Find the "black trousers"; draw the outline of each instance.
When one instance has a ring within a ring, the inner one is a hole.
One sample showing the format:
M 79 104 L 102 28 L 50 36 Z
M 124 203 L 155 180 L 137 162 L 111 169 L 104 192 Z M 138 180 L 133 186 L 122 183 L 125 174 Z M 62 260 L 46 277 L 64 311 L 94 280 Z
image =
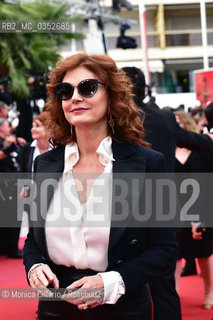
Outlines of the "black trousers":
M 128 299 L 125 295 L 119 299 L 115 305 L 105 304 L 92 309 L 80 310 L 76 306 L 61 300 L 56 301 L 50 300 L 40 300 L 38 307 L 38 316 L 37 320 L 71 320 L 69 319 L 78 320 L 142 320 L 151 320 L 152 314 L 152 308 L 148 288 L 145 286 L 138 291 L 134 292 Z M 96 274 L 96 272 L 89 270 L 77 270 L 74 268 L 69 268 L 62 266 L 50 265 L 51 268 L 57 276 L 59 280 L 60 288 L 65 288 L 73 282 L 83 277 Z
M 20 232 L 21 221 L 18 221 L 17 216 L 17 199 L 12 193 L 11 200 L 7 199 L 4 201 L 0 199 L 0 254 L 12 255 L 17 253 L 18 247 L 19 234 Z

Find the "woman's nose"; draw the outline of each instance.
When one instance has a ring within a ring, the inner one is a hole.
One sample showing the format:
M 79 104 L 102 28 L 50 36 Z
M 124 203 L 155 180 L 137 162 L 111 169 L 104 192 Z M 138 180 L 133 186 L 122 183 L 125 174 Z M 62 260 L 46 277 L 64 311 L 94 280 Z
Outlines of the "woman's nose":
M 74 87 L 74 89 L 72 99 L 73 102 L 78 101 L 82 101 L 83 99 L 83 98 L 79 93 L 77 87 Z

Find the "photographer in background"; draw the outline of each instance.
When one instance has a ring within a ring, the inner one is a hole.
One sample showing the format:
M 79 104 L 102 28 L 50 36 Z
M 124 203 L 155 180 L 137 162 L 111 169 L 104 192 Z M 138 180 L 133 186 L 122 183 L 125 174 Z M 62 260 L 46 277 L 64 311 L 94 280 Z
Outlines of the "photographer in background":
M 0 254 L 6 254 L 10 257 L 16 258 L 20 258 L 23 256 L 18 248 L 18 243 L 20 228 L 20 222 L 18 225 L 16 221 L 17 191 L 16 186 L 16 182 L 13 174 L 20 171 L 20 157 L 21 147 L 18 145 L 16 136 L 10 134 L 11 129 L 8 120 L 0 117 L 0 174 L 2 173 L 0 180 L 0 200 L 1 214 L 0 219 L 2 219 L 0 222 Z M 7 226 L 3 225 L 1 221 L 7 221 Z M 9 173 L 6 176 L 5 173 Z
M 0 205 L 1 209 L 0 224 L 0 254 L 5 254 L 12 258 L 22 258 L 22 254 L 18 247 L 18 243 L 20 230 L 20 226 L 21 222 L 17 222 L 16 211 L 17 213 L 17 189 L 16 178 L 13 174 L 20 171 L 20 157 L 21 147 L 17 143 L 16 136 L 8 133 L 10 129 L 8 121 L 5 119 L 0 119 L 0 130 L 1 136 L 5 138 L 2 141 L 2 147 L 0 151 Z
M 3 142 L 3 148 L 0 150 L 6 155 L 5 160 L 0 163 L 0 172 L 19 172 L 20 170 L 20 161 L 21 147 L 18 145 L 16 136 L 12 134 L 8 134 L 5 138 Z
M 18 114 L 12 117 L 8 118 L 8 106 L 4 101 L 0 101 L 0 119 L 7 119 L 8 124 L 10 129 L 9 132 L 7 129 L 7 134 L 11 133 L 12 135 L 15 131 L 14 122 L 15 119 L 18 119 Z M 17 142 L 20 147 L 22 147 L 26 144 L 26 140 L 25 139 L 21 137 L 17 137 Z M 2 138 L 0 133 L 0 149 L 2 144 Z M 3 133 L 3 140 L 5 136 Z

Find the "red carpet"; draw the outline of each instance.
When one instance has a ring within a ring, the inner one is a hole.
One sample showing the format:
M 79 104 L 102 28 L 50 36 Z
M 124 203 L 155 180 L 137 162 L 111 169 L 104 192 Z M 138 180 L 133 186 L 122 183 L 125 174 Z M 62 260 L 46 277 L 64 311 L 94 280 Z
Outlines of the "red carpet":
M 180 285 L 180 293 L 182 310 L 183 320 L 213 320 L 213 310 L 202 310 L 203 292 L 203 285 L 202 280 L 200 276 L 196 275 L 197 276 L 192 276 L 181 278 Z M 28 285 L 26 281 L 24 268 L 22 259 L 12 259 L 5 256 L 0 256 L 0 288 L 28 288 Z M 36 313 L 37 301 L 30 301 L 32 300 L 24 301 L 19 300 L 17 301 L 3 301 L 1 295 L 0 300 L 0 319 L 5 320 L 36 320 Z M 165 315 L 165 320 L 173 320 L 171 319 L 167 319 Z M 21 242 L 21 247 L 23 244 L 23 239 Z
M 26 281 L 25 276 L 23 261 L 20 259 L 13 259 L 1 256 L 0 259 L 0 288 L 28 288 L 28 285 Z M 2 295 L 0 298 L 0 319 L 5 320 L 32 320 L 36 319 L 35 309 L 36 311 L 37 302 L 29 300 L 25 301 L 21 300 L 15 301 L 7 300 L 9 301 L 2 300 Z
M 206 310 L 202 309 L 202 304 L 204 297 L 204 291 L 202 278 L 198 275 L 194 276 L 182 277 L 180 283 L 180 294 L 182 310 L 182 316 L 183 320 L 212 320 L 213 318 L 213 309 L 211 310 Z

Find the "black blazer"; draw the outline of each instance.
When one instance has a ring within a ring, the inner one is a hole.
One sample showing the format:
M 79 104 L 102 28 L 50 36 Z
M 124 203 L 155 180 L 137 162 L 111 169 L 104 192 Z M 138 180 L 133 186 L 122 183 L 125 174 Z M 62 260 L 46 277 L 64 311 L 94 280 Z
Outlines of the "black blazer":
M 36 148 L 31 146 L 31 142 L 29 143 L 28 143 L 23 147 L 21 155 L 21 172 L 32 172 L 33 154 L 35 149 Z
M 167 111 L 152 107 L 143 103 L 138 105 L 145 113 L 145 118 L 143 123 L 145 130 L 146 134 L 145 139 L 151 144 L 153 149 L 160 152 L 164 155 L 166 161 L 167 167 L 168 172 L 175 172 L 175 152 L 176 146 L 183 147 L 191 150 L 197 152 L 208 152 L 213 149 L 213 144 L 211 140 L 207 135 L 203 135 L 188 131 L 180 127 L 176 121 L 174 114 L 170 111 Z
M 139 297 L 141 288 L 146 284 L 166 270 L 175 262 L 177 255 L 176 233 L 171 229 L 165 228 L 132 228 L 124 227 L 120 228 L 116 227 L 110 229 L 110 234 L 108 254 L 108 266 L 106 271 L 114 270 L 119 272 L 124 280 L 126 291 L 125 297 L 128 299 L 133 292 L 137 292 Z M 131 173 L 146 172 L 165 172 L 165 164 L 163 156 L 159 153 L 141 146 L 137 146 L 127 142 L 121 143 L 113 141 L 112 145 L 113 155 L 115 162 L 113 162 L 113 174 L 117 172 Z M 34 263 L 49 263 L 47 250 L 45 240 L 44 228 L 35 228 L 30 230 L 25 244 L 24 253 L 24 262 L 27 273 Z M 37 157 L 35 164 L 35 172 L 57 172 L 62 173 L 64 168 L 64 147 L 59 147 Z M 129 220 L 132 218 L 130 213 Z

